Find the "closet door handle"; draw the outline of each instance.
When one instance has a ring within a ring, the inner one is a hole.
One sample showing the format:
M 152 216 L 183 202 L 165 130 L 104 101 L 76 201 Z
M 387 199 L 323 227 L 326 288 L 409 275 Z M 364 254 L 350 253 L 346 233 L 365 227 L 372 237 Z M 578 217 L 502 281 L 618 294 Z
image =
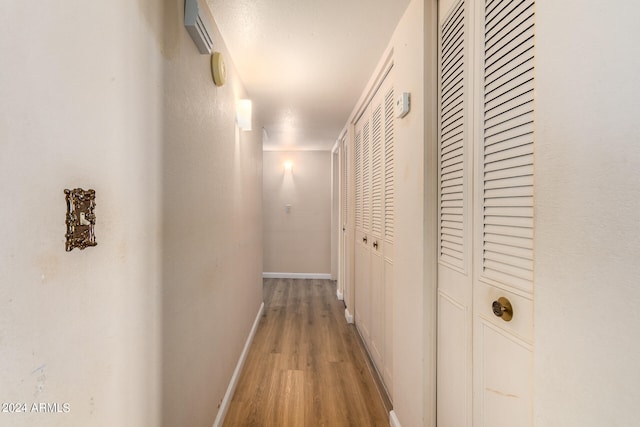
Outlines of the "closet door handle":
M 502 318 L 505 321 L 510 321 L 513 316 L 513 309 L 511 304 L 509 300 L 505 297 L 501 297 L 492 303 L 492 310 L 495 316 Z
M 378 242 L 376 241 L 374 241 L 373 246 L 376 250 L 378 247 Z
M 366 244 L 368 240 L 366 236 L 365 235 L 362 239 L 362 241 Z

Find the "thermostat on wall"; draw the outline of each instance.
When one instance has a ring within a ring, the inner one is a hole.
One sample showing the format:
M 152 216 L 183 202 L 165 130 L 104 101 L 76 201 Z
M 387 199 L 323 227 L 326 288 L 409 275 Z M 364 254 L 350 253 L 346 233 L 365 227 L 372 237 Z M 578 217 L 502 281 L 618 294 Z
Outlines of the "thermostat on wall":
M 407 115 L 410 111 L 410 92 L 401 92 L 397 97 L 395 101 L 395 109 L 397 118 L 402 118 Z

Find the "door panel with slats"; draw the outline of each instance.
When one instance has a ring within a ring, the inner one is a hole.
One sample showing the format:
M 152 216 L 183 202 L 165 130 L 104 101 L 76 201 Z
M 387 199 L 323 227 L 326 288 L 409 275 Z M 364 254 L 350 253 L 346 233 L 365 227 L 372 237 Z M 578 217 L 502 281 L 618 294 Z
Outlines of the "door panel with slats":
M 534 156 L 534 0 L 511 2 L 494 0 L 478 3 L 477 63 L 476 113 L 479 124 L 476 140 L 475 208 L 474 301 L 474 425 L 489 425 L 531 426 L 532 398 L 531 367 L 533 344 L 533 274 Z M 500 297 L 508 298 L 513 307 L 513 317 L 508 323 L 493 314 L 492 305 Z
M 383 261 L 384 265 L 380 292 L 384 297 L 380 308 L 384 314 L 384 324 L 382 325 L 384 338 L 384 344 L 383 353 L 384 365 L 380 370 L 385 384 L 390 396 L 393 397 L 393 377 L 392 373 L 393 355 L 393 318 L 394 272 L 394 246 L 395 212 L 395 119 L 393 78 L 391 72 L 386 78 L 384 83 L 380 89 L 379 101 L 383 125 L 382 146 L 383 156 L 382 168 L 383 178 L 383 232 L 380 244 L 383 248 Z
M 472 175 L 472 116 L 470 66 L 470 33 L 472 26 L 469 0 L 460 0 L 453 3 L 449 10 L 440 10 L 439 102 L 439 123 L 438 140 L 439 186 L 438 190 L 439 214 L 438 296 L 437 407 L 438 425 L 456 427 L 470 426 L 472 419 L 472 293 L 471 261 L 472 237 L 471 233 L 472 207 L 471 179 Z
M 352 303 L 350 285 L 350 276 L 349 235 L 351 234 L 349 220 L 349 210 L 351 207 L 349 187 L 349 172 L 351 169 L 350 165 L 349 146 L 350 133 L 348 131 L 342 138 L 339 145 L 340 161 L 340 198 L 341 202 L 340 219 L 341 228 L 340 237 L 340 247 L 339 270 L 340 288 L 343 293 L 343 299 L 347 308 L 353 310 Z
M 369 230 L 365 230 L 365 218 L 369 218 L 368 206 L 365 202 L 365 198 L 370 193 L 368 175 L 368 154 L 365 158 L 365 152 L 369 153 L 367 147 L 369 139 L 368 134 L 369 130 L 368 117 L 366 112 L 355 124 L 355 135 L 354 139 L 355 151 L 355 218 L 354 267 L 354 290 L 355 294 L 354 301 L 354 314 L 356 326 L 365 341 L 369 339 L 370 331 L 370 287 L 370 254 L 368 244 L 364 241 Z
M 349 208 L 350 208 L 349 201 L 348 171 L 348 163 L 349 159 L 347 153 L 347 136 L 345 136 L 341 142 L 341 163 L 342 167 L 341 170 L 341 187 L 342 195 L 341 193 L 342 205 L 342 226 L 346 228 L 347 224 Z
M 382 104 L 373 105 L 373 109 L 371 121 L 372 125 L 371 140 L 371 202 L 371 232 L 374 237 L 382 238 L 383 222 L 383 187 L 384 183 L 383 158 L 383 135 L 384 129 L 383 127 Z
M 390 67 L 374 91 L 373 95 L 355 124 L 356 166 L 357 199 L 362 201 L 360 207 L 356 206 L 356 214 L 361 216 L 356 228 L 355 257 L 355 304 L 356 326 L 361 335 L 369 353 L 391 397 L 393 373 L 392 369 L 393 337 L 392 311 L 393 307 L 393 251 L 395 208 L 394 124 L 395 116 L 392 72 Z
M 355 170 L 355 224 L 357 231 L 363 227 L 363 204 L 362 197 L 363 193 L 362 184 L 362 129 L 358 122 L 355 129 L 355 136 L 354 140 L 355 156 L 354 160 Z
M 500 6 L 491 5 L 485 9 L 483 56 L 484 85 L 482 89 L 482 113 L 483 122 L 481 176 L 480 180 L 483 211 L 482 236 L 483 253 L 482 260 L 482 275 L 486 278 L 527 293 L 533 292 L 533 201 L 534 63 L 534 0 L 528 0 Z
M 371 138 L 370 131 L 371 125 L 369 117 L 366 117 L 362 129 L 362 201 L 363 216 L 362 225 L 364 233 L 369 234 L 371 231 Z
M 384 243 L 384 311 L 385 315 L 384 336 L 384 366 L 382 373 L 385 384 L 392 397 L 393 383 L 392 367 L 393 361 L 393 325 L 394 265 L 395 197 L 395 143 L 394 122 L 395 118 L 394 99 L 394 90 L 391 77 L 389 76 L 387 85 L 383 87 L 384 125 Z
M 392 86 L 385 94 L 384 107 L 384 170 L 384 228 L 385 240 L 387 244 L 393 244 L 394 240 L 395 200 L 395 166 L 394 161 L 395 157 L 394 152 L 394 91 Z
M 465 8 L 465 1 L 459 1 L 453 8 L 449 16 L 441 25 L 440 86 L 440 126 L 439 130 L 440 178 L 439 204 L 440 208 L 440 250 L 439 257 L 440 261 L 464 271 L 469 257 L 468 246 L 462 237 L 467 227 L 466 211 L 468 207 L 468 166 L 469 159 L 468 136 L 468 76 L 468 42 L 465 31 L 468 26 L 468 13 Z
M 440 0 L 439 25 L 439 197 L 438 330 L 437 417 L 439 426 L 492 425 L 532 426 L 532 393 L 531 374 L 533 323 L 534 126 L 535 10 L 534 0 Z M 493 303 L 503 296 L 512 304 L 513 318 L 508 322 L 495 315 Z
M 377 94 L 371 102 L 371 230 L 372 245 L 371 250 L 371 304 L 372 310 L 371 323 L 370 352 L 376 365 L 381 373 L 384 366 L 384 327 L 385 323 L 384 302 L 384 270 L 382 232 L 383 222 L 383 160 L 383 139 L 384 127 L 381 97 Z
M 356 326 L 365 342 L 369 342 L 371 333 L 371 265 L 370 238 L 371 212 L 370 147 L 370 117 L 368 108 L 355 124 L 356 170 L 356 228 L 354 249 L 355 277 L 355 297 L 354 312 Z

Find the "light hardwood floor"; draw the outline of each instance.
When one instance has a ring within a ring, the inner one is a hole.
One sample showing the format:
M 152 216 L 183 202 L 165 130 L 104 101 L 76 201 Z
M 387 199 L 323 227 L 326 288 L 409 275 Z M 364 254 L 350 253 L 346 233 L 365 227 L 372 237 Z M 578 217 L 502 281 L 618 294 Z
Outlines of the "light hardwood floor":
M 225 427 L 240 426 L 307 427 L 318 426 L 389 426 L 388 411 L 375 383 L 355 329 L 344 320 L 344 304 L 336 298 L 335 281 L 321 280 L 264 279 L 265 309 L 224 423 Z

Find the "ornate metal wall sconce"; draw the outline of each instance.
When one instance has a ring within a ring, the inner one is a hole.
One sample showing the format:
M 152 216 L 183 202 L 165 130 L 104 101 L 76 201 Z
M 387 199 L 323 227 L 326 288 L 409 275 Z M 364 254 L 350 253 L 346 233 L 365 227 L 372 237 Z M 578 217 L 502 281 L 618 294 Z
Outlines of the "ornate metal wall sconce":
M 77 188 L 73 190 L 65 189 L 64 192 L 66 196 L 67 210 L 66 218 L 67 232 L 65 235 L 66 239 L 66 251 L 70 251 L 75 248 L 83 249 L 90 246 L 96 246 L 94 230 L 95 220 L 94 210 L 95 206 L 95 192 L 93 189 L 85 190 Z

